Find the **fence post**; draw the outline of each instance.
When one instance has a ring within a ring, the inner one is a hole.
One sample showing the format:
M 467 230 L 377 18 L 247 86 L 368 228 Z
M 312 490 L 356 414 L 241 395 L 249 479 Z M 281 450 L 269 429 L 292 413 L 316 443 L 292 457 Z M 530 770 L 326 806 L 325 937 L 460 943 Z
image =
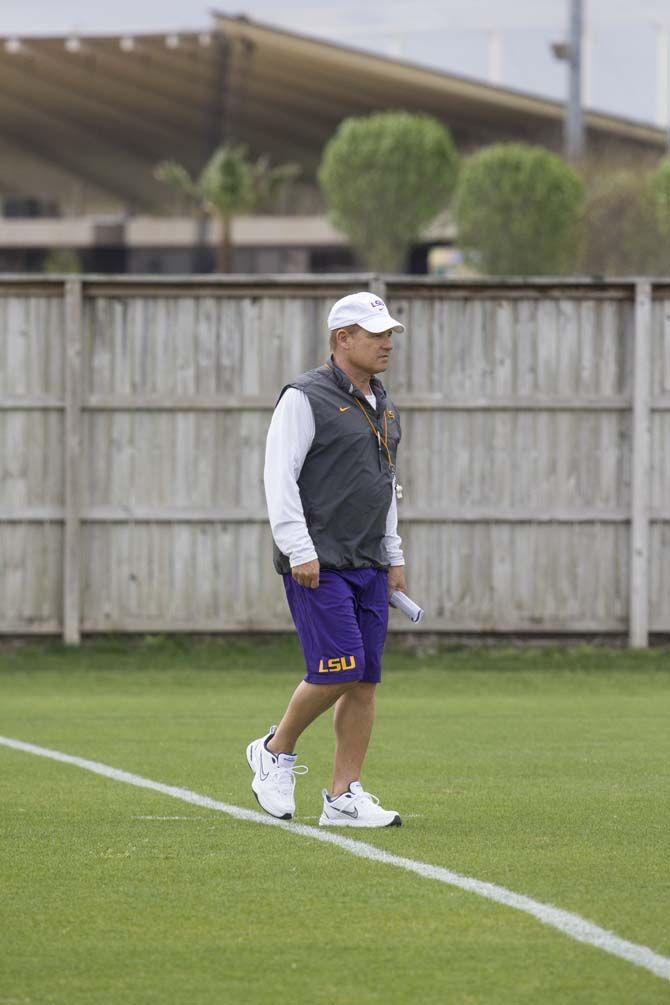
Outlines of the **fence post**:
M 64 292 L 65 302 L 65 365 L 64 508 L 63 587 L 63 640 L 66 644 L 78 645 L 80 641 L 80 591 L 81 531 L 80 515 L 81 499 L 81 451 L 82 447 L 81 424 L 82 344 L 82 279 L 69 277 L 65 282 Z
M 646 648 L 648 644 L 649 622 L 649 506 L 650 482 L 650 355 L 652 307 L 651 284 L 648 280 L 635 283 L 634 334 L 634 358 L 632 422 L 631 505 L 629 640 L 630 648 Z

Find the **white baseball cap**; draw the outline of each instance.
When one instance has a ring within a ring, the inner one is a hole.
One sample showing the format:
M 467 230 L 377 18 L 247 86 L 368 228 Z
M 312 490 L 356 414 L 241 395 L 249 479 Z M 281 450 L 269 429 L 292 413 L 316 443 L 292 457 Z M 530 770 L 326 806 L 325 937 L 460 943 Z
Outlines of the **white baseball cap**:
M 378 333 L 392 329 L 394 332 L 401 333 L 405 331 L 405 326 L 390 316 L 386 305 L 383 300 L 374 293 L 363 291 L 344 296 L 333 305 L 328 316 L 328 330 L 330 331 L 356 324 L 372 333 Z

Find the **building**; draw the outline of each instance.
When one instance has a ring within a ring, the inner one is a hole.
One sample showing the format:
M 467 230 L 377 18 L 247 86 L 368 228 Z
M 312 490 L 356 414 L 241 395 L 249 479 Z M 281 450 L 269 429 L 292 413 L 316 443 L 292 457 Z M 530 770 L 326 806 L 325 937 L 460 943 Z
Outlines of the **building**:
M 558 102 L 306 37 L 247 20 L 214 13 L 210 31 L 172 35 L 0 38 L 0 271 L 29 271 L 63 266 L 65 250 L 75 251 L 85 272 L 181 273 L 212 271 L 217 237 L 216 224 L 178 214 L 171 192 L 152 177 L 157 162 L 175 158 L 197 174 L 214 148 L 227 139 L 246 143 L 252 155 L 268 154 L 274 162 L 298 161 L 304 174 L 275 214 L 239 219 L 235 228 L 235 270 L 247 272 L 296 272 L 349 270 L 354 262 L 346 241 L 328 222 L 315 179 L 322 149 L 342 118 L 393 108 L 431 113 L 448 125 L 461 152 L 499 140 L 523 140 L 561 149 L 563 106 Z M 590 149 L 661 155 L 667 141 L 662 129 L 605 114 L 587 112 L 585 122 Z M 422 272 L 427 245 L 450 240 L 449 223 L 438 221 L 414 256 L 409 267 Z

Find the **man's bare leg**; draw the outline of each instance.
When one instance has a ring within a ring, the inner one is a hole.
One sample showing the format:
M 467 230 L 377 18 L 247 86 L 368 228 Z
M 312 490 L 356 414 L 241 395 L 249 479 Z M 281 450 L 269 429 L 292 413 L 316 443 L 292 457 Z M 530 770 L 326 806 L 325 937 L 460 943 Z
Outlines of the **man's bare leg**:
M 318 685 L 302 681 L 295 690 L 284 715 L 274 735 L 267 743 L 267 749 L 274 753 L 292 753 L 302 732 L 317 718 L 349 690 L 360 686 L 357 681 Z
M 336 745 L 333 780 L 330 796 L 336 797 L 347 791 L 349 784 L 359 779 L 363 763 L 368 747 L 374 719 L 376 684 L 360 682 L 351 689 L 342 694 L 337 701 L 334 714 L 334 725 L 336 737 Z

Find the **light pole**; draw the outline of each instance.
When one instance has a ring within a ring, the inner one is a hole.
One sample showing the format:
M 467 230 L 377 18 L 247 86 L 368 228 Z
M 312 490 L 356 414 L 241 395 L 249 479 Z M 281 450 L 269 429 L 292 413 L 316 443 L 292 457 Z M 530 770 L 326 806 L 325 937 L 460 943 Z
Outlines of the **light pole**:
M 555 58 L 568 62 L 569 74 L 568 95 L 565 109 L 564 130 L 564 152 L 567 160 L 576 161 L 582 156 L 584 149 L 584 134 L 582 108 L 582 48 L 583 24 L 583 0 L 570 0 L 570 12 L 569 37 L 567 42 L 554 43 L 551 47 Z
M 570 21 L 570 32 L 568 50 L 569 76 L 569 84 L 568 101 L 566 109 L 565 132 L 565 148 L 566 156 L 569 161 L 576 161 L 582 156 L 584 147 L 584 136 L 581 93 L 582 85 L 582 47 L 583 19 L 582 0 L 571 0 Z
M 503 81 L 503 35 L 500 30 L 490 29 L 488 32 L 488 78 L 490 83 L 497 86 L 501 85 Z
M 666 151 L 670 153 L 670 26 L 664 22 L 656 21 L 654 25 L 657 32 L 657 124 L 666 131 Z

